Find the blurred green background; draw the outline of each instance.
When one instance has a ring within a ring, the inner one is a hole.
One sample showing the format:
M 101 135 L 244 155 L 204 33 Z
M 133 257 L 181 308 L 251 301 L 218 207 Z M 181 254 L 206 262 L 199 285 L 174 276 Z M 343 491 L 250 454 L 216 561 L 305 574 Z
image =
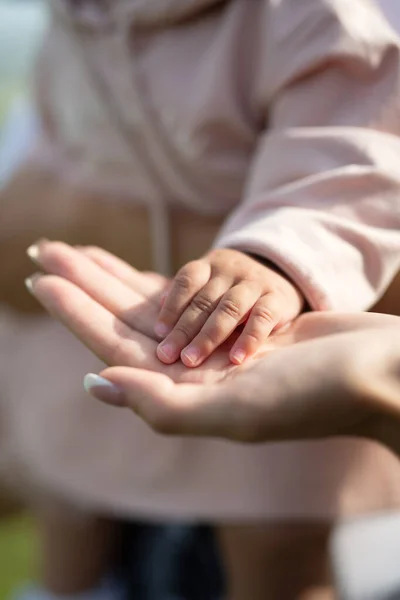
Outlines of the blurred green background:
M 12 105 L 18 98 L 26 95 L 29 82 L 29 75 L 36 48 L 40 42 L 41 36 L 46 23 L 45 9 L 39 0 L 0 0 L 0 144 L 2 128 Z M 37 552 L 37 544 L 33 524 L 28 516 L 17 514 L 16 516 L 0 517 L 0 599 L 5 600 L 12 589 L 22 584 L 33 577 Z
M 0 598 L 4 600 L 8 598 L 9 593 L 33 578 L 35 575 L 35 568 L 37 552 L 37 543 L 33 524 L 29 517 L 18 515 L 12 518 L 11 517 L 0 520 Z

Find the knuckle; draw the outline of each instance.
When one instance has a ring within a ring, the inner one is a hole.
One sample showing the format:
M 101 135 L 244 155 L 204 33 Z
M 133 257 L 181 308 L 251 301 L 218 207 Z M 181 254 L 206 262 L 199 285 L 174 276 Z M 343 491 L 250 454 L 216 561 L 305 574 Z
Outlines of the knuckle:
M 189 323 L 182 321 L 183 322 L 178 322 L 175 326 L 174 331 L 176 335 L 177 333 L 180 337 L 182 336 L 186 339 L 188 339 L 192 337 L 192 329 Z
M 252 312 L 252 315 L 257 323 L 262 325 L 271 326 L 275 324 L 276 320 L 273 312 L 270 307 L 261 304 L 255 306 Z
M 264 341 L 265 337 L 265 336 L 253 329 L 252 331 L 248 331 L 244 334 L 243 339 L 247 346 L 251 348 L 252 347 L 255 345 L 259 346 L 258 345 Z
M 194 260 L 189 262 L 181 268 L 179 272 L 183 272 L 188 274 L 191 276 L 196 276 L 201 266 L 201 261 L 199 260 Z
M 191 307 L 195 309 L 197 313 L 198 311 L 208 314 L 206 315 L 211 315 L 214 310 L 215 310 L 216 304 L 211 298 L 203 294 L 200 294 L 194 297 L 191 303 Z
M 197 260 L 189 262 L 185 265 L 178 271 L 177 275 L 183 275 L 191 279 L 195 279 L 198 275 L 200 270 L 201 270 L 201 261 Z
M 186 265 L 179 270 L 174 279 L 173 286 L 177 292 L 186 294 L 194 291 L 198 291 L 206 282 L 207 278 L 207 267 L 201 260 L 197 260 L 186 264 Z
M 192 275 L 186 271 L 181 271 L 176 276 L 174 284 L 177 290 L 181 292 L 188 292 L 192 289 L 194 282 Z
M 219 308 L 222 314 L 226 315 L 236 320 L 241 319 L 241 311 L 239 303 L 229 298 L 225 298 L 227 299 L 222 299 L 219 305 Z

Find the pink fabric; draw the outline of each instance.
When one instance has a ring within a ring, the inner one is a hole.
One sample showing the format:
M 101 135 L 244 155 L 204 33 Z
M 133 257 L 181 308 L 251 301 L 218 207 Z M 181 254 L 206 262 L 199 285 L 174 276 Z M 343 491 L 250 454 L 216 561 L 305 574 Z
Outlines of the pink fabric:
M 400 175 L 399 48 L 397 38 L 369 0 L 307 0 L 251 1 L 181 0 L 163 1 L 116 0 L 108 13 L 66 10 L 67 3 L 57 0 L 62 14 L 57 14 L 42 65 L 47 74 L 42 84 L 49 89 L 48 100 L 72 175 L 85 185 L 108 185 L 129 190 L 135 200 L 149 204 L 165 222 L 165 201 L 205 212 L 232 213 L 216 245 L 255 251 L 275 261 L 296 281 L 314 309 L 366 310 L 382 293 L 400 266 Z M 97 27 L 103 32 L 100 38 L 92 33 Z M 158 254 L 164 258 L 168 249 L 163 247 Z M 215 3 L 214 11 L 205 9 Z
M 265 113 L 269 118 L 269 128 L 259 139 L 243 201 L 231 217 L 218 242 L 219 246 L 229 246 L 258 253 L 278 263 L 297 283 L 314 309 L 358 310 L 370 307 L 387 287 L 400 266 L 400 159 L 399 54 L 395 38 L 369 2 L 319 2 L 278 2 L 270 10 L 270 39 L 265 35 L 265 56 L 272 57 L 260 71 L 258 84 L 264 92 Z M 293 9 L 291 24 L 287 10 Z M 386 44 L 390 35 L 393 44 Z
M 400 7 L 399 3 L 394 0 L 377 0 L 377 4 L 379 5 L 390 24 L 399 34 L 400 31 Z
M 365 309 L 384 291 L 400 264 L 400 49 L 398 40 L 369 0 L 114 0 L 104 12 L 97 1 L 81 2 L 74 12 L 65 0 L 53 0 L 53 19 L 39 65 L 39 99 L 51 124 L 36 147 L 35 159 L 78 188 L 121 192 L 126 201 L 147 205 L 152 212 L 159 269 L 168 270 L 168 211 L 173 204 L 196 212 L 231 216 L 215 244 L 255 251 L 277 262 L 298 284 L 314 308 Z M 292 518 L 327 518 L 398 505 L 400 500 L 399 463 L 386 450 L 370 443 L 348 440 L 248 447 L 209 440 L 171 439 L 156 435 L 135 417 L 100 405 L 84 396 L 82 375 L 101 367 L 86 350 L 49 319 L 23 321 L 4 311 L 0 314 L 2 406 L 6 427 L 3 473 L 22 473 L 37 493 L 55 490 L 84 505 L 131 514 L 237 520 Z

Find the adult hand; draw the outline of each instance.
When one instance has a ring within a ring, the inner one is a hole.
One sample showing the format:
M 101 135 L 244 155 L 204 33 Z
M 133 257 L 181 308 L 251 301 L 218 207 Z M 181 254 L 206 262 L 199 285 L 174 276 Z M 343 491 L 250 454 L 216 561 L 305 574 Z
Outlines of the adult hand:
M 153 339 L 153 328 L 162 294 L 168 284 L 167 280 L 154 275 L 142 274 L 105 252 L 96 249 L 76 250 L 61 243 L 43 242 L 30 253 L 48 274 L 34 278 L 31 285 L 33 293 L 51 314 L 61 321 L 107 364 L 115 366 L 102 372 L 103 380 L 92 376 L 88 382 L 92 394 L 106 402 L 130 407 L 158 431 L 165 433 L 218 436 L 240 441 L 252 441 L 315 438 L 331 435 L 366 435 L 378 437 L 386 426 L 380 394 L 386 397 L 385 415 L 392 411 L 397 414 L 396 385 L 397 366 L 400 362 L 400 319 L 388 315 L 315 313 L 304 314 L 289 328 L 270 337 L 261 356 L 240 367 L 229 364 L 229 345 L 215 353 L 198 369 L 187 369 L 180 363 L 169 366 L 161 364 L 156 357 L 157 342 Z

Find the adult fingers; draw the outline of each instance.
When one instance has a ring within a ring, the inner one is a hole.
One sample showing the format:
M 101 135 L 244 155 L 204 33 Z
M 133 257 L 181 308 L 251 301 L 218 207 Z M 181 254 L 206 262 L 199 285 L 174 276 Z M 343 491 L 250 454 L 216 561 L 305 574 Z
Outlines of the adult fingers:
M 136 291 L 140 290 L 143 295 L 149 298 L 154 297 L 154 295 L 162 293 L 169 281 L 167 278 L 157 273 L 147 272 L 141 272 L 134 268 L 126 262 L 102 248 L 91 246 L 82 246 L 76 249 L 101 267 Z
M 98 375 L 89 374 L 85 379 L 85 388 L 94 397 L 113 406 L 129 407 L 156 431 L 163 434 L 176 435 L 227 437 L 240 439 L 240 429 L 231 422 L 233 414 L 230 410 L 231 396 L 225 393 L 226 384 L 213 385 L 187 384 L 175 384 L 168 375 L 138 369 L 126 368 L 110 368 Z
M 116 318 L 114 314 L 88 295 L 85 291 L 69 281 L 54 275 L 38 275 L 27 280 L 27 287 L 36 298 L 53 317 L 61 322 L 93 352 L 105 363 L 111 365 L 121 365 L 159 369 L 162 366 L 155 356 L 156 342 L 138 331 L 133 330 L 126 324 Z
M 142 281 L 140 288 L 135 290 L 77 250 L 61 242 L 52 242 L 44 241 L 30 248 L 27 253 L 40 268 L 48 273 L 62 277 L 73 283 L 123 322 L 147 335 L 154 337 L 153 324 L 157 316 L 159 305 L 157 301 L 152 302 L 145 296 L 143 292 L 151 282 Z

